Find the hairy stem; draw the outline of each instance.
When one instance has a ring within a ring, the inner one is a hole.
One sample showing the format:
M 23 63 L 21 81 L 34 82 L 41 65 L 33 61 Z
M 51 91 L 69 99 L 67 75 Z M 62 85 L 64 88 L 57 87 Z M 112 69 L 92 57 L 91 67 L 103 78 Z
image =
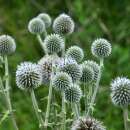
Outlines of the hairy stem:
M 66 130 L 66 114 L 65 101 L 65 95 L 63 91 L 62 93 L 62 118 L 63 116 L 62 125 L 62 130 Z
M 39 109 L 37 101 L 35 95 L 33 88 L 30 92 L 31 93 L 31 97 L 33 105 L 37 118 L 39 122 L 39 126 L 41 129 L 42 130 L 43 130 L 44 122 L 41 114 L 41 110 Z
M 103 59 L 100 59 L 100 65 L 98 77 L 96 82 L 94 92 L 92 96 L 91 101 L 89 105 L 88 111 L 87 112 L 87 116 L 89 116 L 91 108 L 92 108 L 95 102 L 96 97 L 99 87 L 99 85 L 101 77 L 103 65 Z
M 126 106 L 124 109 L 123 107 L 123 112 L 124 122 L 124 126 L 125 130 L 130 130 L 130 128 L 128 122 L 128 108 Z
M 7 106 L 11 115 L 11 119 L 14 127 L 16 129 L 14 130 L 19 130 L 14 116 L 12 107 L 10 97 L 10 91 L 9 78 L 9 74 L 8 65 L 8 61 L 7 56 L 4 56 L 5 70 L 5 82 L 6 96 L 6 100 Z

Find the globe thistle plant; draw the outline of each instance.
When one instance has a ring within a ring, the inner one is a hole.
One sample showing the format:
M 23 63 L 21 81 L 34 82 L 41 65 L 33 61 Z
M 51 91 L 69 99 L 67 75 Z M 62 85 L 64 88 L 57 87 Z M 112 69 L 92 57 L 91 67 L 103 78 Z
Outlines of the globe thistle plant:
M 102 122 L 101 122 L 94 118 L 90 117 L 81 117 L 81 118 L 75 121 L 74 122 L 72 126 L 71 130 L 106 130 L 106 129 Z
M 72 86 L 72 79 L 68 74 L 63 72 L 60 72 L 56 74 L 52 79 L 52 86 L 56 89 L 62 91 L 64 91 Z
M 101 39 L 97 39 L 92 43 L 91 50 L 93 55 L 99 58 L 103 58 L 108 57 L 111 53 L 111 49 L 112 51 L 111 46 L 111 45 L 106 39 L 100 38 Z
M 94 73 L 94 81 L 96 81 L 97 80 L 100 68 L 98 64 L 94 61 L 90 60 L 86 60 L 88 61 L 84 61 L 83 63 L 85 66 L 89 66 L 93 69 Z
M 46 29 L 47 28 L 51 26 L 51 21 L 52 23 L 51 17 L 46 13 L 41 13 L 36 17 L 40 18 L 45 24 Z
M 77 84 L 75 84 L 69 88 L 65 90 L 65 97 L 66 101 L 70 102 L 71 103 L 78 103 L 80 100 L 82 96 L 82 92 L 80 88 Z
M 63 35 L 71 34 L 74 30 L 74 25 L 75 27 L 74 22 L 71 17 L 65 14 L 62 14 L 60 15 L 54 20 L 53 27 L 54 32 L 58 34 Z
M 118 106 L 123 107 L 128 106 L 130 103 L 130 80 L 125 77 L 117 77 L 116 79 L 112 81 L 111 86 L 111 98 L 113 103 Z
M 36 35 L 43 33 L 45 30 L 45 24 L 41 19 L 36 17 L 37 18 L 34 18 L 29 21 L 28 28 L 29 32 L 33 34 L 38 34 Z
M 82 71 L 81 66 L 75 63 L 71 63 L 73 64 L 68 64 L 64 65 L 64 67 L 60 70 L 67 73 L 72 77 L 73 82 L 78 82 L 80 79 L 82 75 Z
M 34 64 L 30 62 L 23 62 L 25 63 L 21 63 L 17 68 L 16 75 L 16 83 L 19 88 L 25 90 L 33 89 L 41 85 L 42 81 L 42 75 L 40 66 L 36 64 Z
M 48 35 L 45 39 L 44 42 L 46 51 L 48 54 L 52 54 L 60 52 L 64 47 L 64 41 L 62 37 L 60 35 L 56 34 L 50 34 L 52 35 Z
M 67 50 L 66 55 L 67 57 L 71 57 L 77 61 L 78 63 L 82 61 L 84 57 L 84 55 L 83 51 L 80 47 L 76 46 L 73 46 L 71 47 Z
M 92 82 L 94 78 L 94 72 L 92 68 L 92 67 L 84 65 L 84 64 L 81 65 L 82 69 L 82 76 L 80 80 L 82 83 L 88 84 Z
M 1 35 L 0 38 L 0 54 L 3 55 L 8 55 L 14 53 L 16 48 L 16 44 L 15 41 L 11 36 L 7 35 Z

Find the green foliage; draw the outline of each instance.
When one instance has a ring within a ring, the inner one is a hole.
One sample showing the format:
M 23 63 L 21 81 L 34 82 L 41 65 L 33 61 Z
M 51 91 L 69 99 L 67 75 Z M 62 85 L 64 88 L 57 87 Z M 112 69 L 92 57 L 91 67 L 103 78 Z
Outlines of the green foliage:
M 105 62 L 105 69 L 103 75 L 103 79 L 101 83 L 103 87 L 99 93 L 97 99 L 97 107 L 95 111 L 94 110 L 95 117 L 105 122 L 108 130 L 123 130 L 123 123 L 121 118 L 121 110 L 114 107 L 111 102 L 109 95 L 110 95 L 110 81 L 117 75 L 121 76 L 122 75 L 130 77 L 130 72 L 129 74 L 130 67 L 129 63 L 130 57 L 129 51 L 130 31 L 129 32 L 130 25 L 129 21 L 130 7 L 130 0 L 99 0 L 95 1 L 89 0 L 69 0 L 71 1 L 65 0 L 62 1 L 58 0 L 51 1 L 43 0 L 0 0 L 0 34 L 8 34 L 14 37 L 16 41 L 17 45 L 17 49 L 15 54 L 9 57 L 10 69 L 11 72 L 10 79 L 12 81 L 12 98 L 13 106 L 16 110 L 15 112 L 19 127 L 23 130 L 36 130 L 38 125 L 38 124 L 32 122 L 37 122 L 32 108 L 32 104 L 30 99 L 28 93 L 24 93 L 17 88 L 15 82 L 15 73 L 17 64 L 23 61 L 38 61 L 44 54 L 38 42 L 35 37 L 28 32 L 27 27 L 29 20 L 33 17 L 37 15 L 42 12 L 47 12 L 53 18 L 64 12 L 70 14 L 73 18 L 76 24 L 75 34 L 68 37 L 67 41 L 67 47 L 76 43 L 78 45 L 84 49 L 85 53 L 87 53 L 86 59 L 90 59 L 93 55 L 89 52 L 92 41 L 96 38 L 103 37 L 108 39 L 112 44 L 113 48 L 112 51 L 112 55 Z M 47 96 L 48 91 L 48 87 L 41 87 L 37 92 L 38 96 L 39 104 L 41 104 L 40 108 L 45 111 L 46 100 L 40 100 Z M 12 126 L 9 122 L 7 117 L 0 127 L 0 130 L 13 130 Z M 0 112 L 2 112 L 4 103 L 0 94 Z

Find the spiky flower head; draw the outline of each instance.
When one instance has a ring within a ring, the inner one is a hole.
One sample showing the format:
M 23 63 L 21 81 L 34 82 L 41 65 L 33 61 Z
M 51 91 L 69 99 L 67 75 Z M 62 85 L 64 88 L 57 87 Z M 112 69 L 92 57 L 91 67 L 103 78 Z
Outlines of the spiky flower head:
M 74 25 L 75 27 L 74 22 L 71 17 L 65 14 L 60 14 L 54 21 L 53 25 L 53 29 L 55 33 L 62 35 L 71 34 L 74 30 Z
M 68 73 L 72 78 L 73 82 L 75 82 L 79 81 L 82 75 L 82 71 L 81 66 L 76 63 L 71 63 L 73 64 L 67 64 L 63 66 L 65 67 L 61 68 L 61 71 Z
M 92 68 L 93 67 L 87 66 L 84 64 L 81 65 L 82 69 L 82 76 L 80 80 L 82 83 L 91 83 L 93 81 L 94 77 L 94 72 Z
M 75 121 L 74 122 L 72 126 L 71 130 L 106 130 L 106 128 L 103 124 L 103 123 L 94 118 L 88 117 L 81 117 L 81 118 Z
M 64 47 L 64 41 L 62 37 L 60 35 L 56 34 L 50 34 L 52 35 L 48 35 L 45 39 L 44 41 L 46 52 L 50 54 L 57 53 L 61 51 Z
M 49 85 L 52 72 L 52 64 L 55 63 L 55 59 L 56 61 L 59 57 L 55 55 L 48 55 L 46 56 L 45 56 L 38 61 L 38 65 L 40 65 L 42 69 L 42 84 Z
M 129 105 L 130 103 L 130 80 L 125 77 L 117 77 L 116 79 L 112 81 L 111 86 L 111 97 L 113 104 L 115 104 L 117 106 L 123 107 Z
M 46 29 L 47 28 L 51 26 L 51 21 L 52 23 L 51 17 L 46 13 L 41 13 L 38 15 L 38 19 L 39 17 L 45 24 Z
M 82 92 L 79 86 L 80 85 L 75 84 L 69 88 L 65 90 L 65 97 L 66 101 L 73 103 L 78 103 L 80 100 L 82 96 Z
M 63 72 L 60 72 L 56 74 L 52 79 L 52 86 L 56 89 L 60 91 L 64 91 L 69 88 L 71 87 L 72 83 L 72 79 L 68 74 Z
M 13 51 L 14 53 L 16 49 L 16 45 L 15 41 L 11 36 L 7 35 L 1 35 L 0 38 L 0 55 L 8 55 L 13 53 Z
M 81 62 L 84 57 L 84 55 L 83 51 L 80 47 L 76 46 L 73 46 L 71 47 L 67 50 L 66 55 L 67 57 L 71 57 L 77 61 L 78 63 Z
M 100 68 L 98 64 L 94 61 L 90 60 L 86 60 L 88 61 L 84 61 L 83 64 L 87 66 L 89 66 L 93 69 L 94 73 L 94 81 L 96 81 L 99 73 Z
M 96 40 L 92 43 L 91 50 L 93 55 L 99 58 L 103 58 L 108 57 L 111 53 L 111 49 L 112 51 L 111 45 L 106 39 L 100 38 Z
M 42 82 L 42 78 L 41 69 L 39 65 L 31 63 L 32 62 L 25 62 L 21 63 L 20 65 L 18 65 L 16 73 L 16 83 L 19 88 L 25 90 L 33 89 L 39 86 L 39 84 L 40 86 Z
M 44 32 L 45 30 L 45 24 L 41 19 L 36 17 L 37 18 L 34 18 L 29 21 L 28 28 L 29 32 L 33 34 L 40 34 Z

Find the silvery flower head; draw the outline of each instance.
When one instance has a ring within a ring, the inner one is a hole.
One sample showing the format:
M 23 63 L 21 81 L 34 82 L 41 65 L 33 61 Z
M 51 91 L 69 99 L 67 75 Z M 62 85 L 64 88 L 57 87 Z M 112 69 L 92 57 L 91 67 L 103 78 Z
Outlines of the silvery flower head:
M 125 77 L 117 77 L 116 79 L 112 81 L 111 86 L 111 97 L 113 104 L 115 104 L 117 106 L 124 107 L 129 105 L 130 103 L 130 80 Z
M 52 85 L 55 89 L 60 91 L 64 91 L 72 86 L 72 79 L 68 74 L 63 72 L 61 72 L 57 73 L 57 74 L 53 76 L 52 81 Z
M 50 34 L 49 36 L 48 34 L 44 41 L 46 52 L 49 54 L 54 54 L 59 52 L 62 51 L 63 47 L 64 49 L 64 44 L 65 44 L 63 39 L 60 35 L 56 34 Z
M 18 65 L 16 73 L 16 83 L 19 88 L 25 90 L 33 89 L 36 88 L 41 85 L 42 81 L 42 75 L 40 66 L 36 64 L 29 62 L 25 62 L 21 63 L 20 65 Z
M 111 53 L 112 48 L 110 43 L 105 39 L 101 38 L 97 39 L 92 43 L 91 49 L 92 53 L 95 57 L 102 58 L 108 57 Z
M 106 130 L 106 129 L 102 122 L 101 122 L 94 118 L 90 117 L 80 117 L 78 120 L 74 121 L 73 125 L 72 126 L 71 130 Z
M 79 86 L 80 85 L 74 84 L 72 86 L 65 90 L 65 97 L 66 101 L 67 101 L 71 103 L 79 103 L 80 100 L 82 96 L 82 92 Z
M 93 78 L 94 82 L 97 80 L 100 68 L 98 64 L 94 61 L 90 60 L 86 60 L 88 61 L 84 61 L 83 63 L 85 66 L 89 66 L 93 69 L 94 73 L 94 80 Z
M 83 51 L 80 47 L 76 46 L 72 46 L 69 48 L 68 49 L 66 53 L 66 56 L 69 57 L 71 57 L 77 61 L 78 63 L 82 61 L 84 57 L 84 55 Z
M 64 35 L 71 34 L 74 30 L 74 25 L 75 27 L 74 22 L 71 17 L 66 14 L 60 14 L 54 21 L 53 25 L 53 29 L 55 33 L 62 35 Z
M 45 24 L 41 19 L 36 17 L 37 18 L 34 18 L 29 21 L 28 28 L 29 32 L 33 34 L 40 34 L 44 32 L 45 30 Z
M 16 49 L 16 45 L 15 41 L 11 36 L 7 35 L 1 35 L 0 38 L 0 55 L 8 55 L 14 53 Z

